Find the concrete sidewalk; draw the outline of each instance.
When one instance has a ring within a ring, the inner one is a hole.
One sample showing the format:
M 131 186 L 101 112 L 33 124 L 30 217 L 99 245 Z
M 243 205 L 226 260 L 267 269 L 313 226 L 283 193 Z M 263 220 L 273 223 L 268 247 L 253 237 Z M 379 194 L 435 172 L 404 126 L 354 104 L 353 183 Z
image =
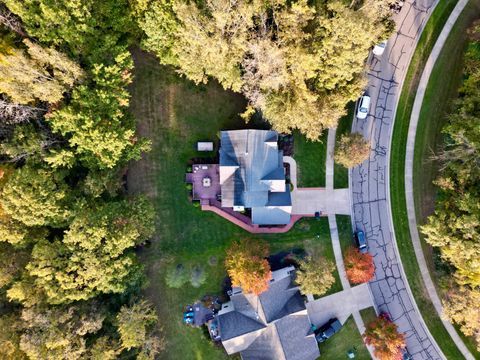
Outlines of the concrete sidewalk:
M 441 318 L 443 310 L 442 304 L 430 275 L 423 252 L 419 236 L 415 208 L 413 190 L 413 168 L 415 145 L 416 132 L 423 101 L 428 82 L 436 62 L 450 33 L 458 18 L 467 4 L 469 0 L 460 0 L 452 12 L 437 40 L 426 63 L 418 86 L 414 103 L 411 114 L 407 140 L 405 162 L 405 187 L 407 210 L 410 234 L 419 268 L 429 296 L 438 314 Z M 442 322 L 449 334 L 462 354 L 467 360 L 473 360 L 474 358 L 460 337 L 451 323 L 442 319 Z

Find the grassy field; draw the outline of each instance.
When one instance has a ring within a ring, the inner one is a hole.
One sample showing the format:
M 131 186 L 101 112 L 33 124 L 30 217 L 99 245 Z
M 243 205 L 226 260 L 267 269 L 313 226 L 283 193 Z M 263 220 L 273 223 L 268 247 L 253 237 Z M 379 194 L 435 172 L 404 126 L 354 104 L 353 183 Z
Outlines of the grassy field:
M 350 317 L 345 323 L 339 333 L 335 335 L 330 339 L 324 343 L 320 344 L 320 359 L 348 359 L 347 352 L 350 350 L 354 350 L 355 354 L 355 359 L 366 360 L 372 359 L 367 349 L 352 317 Z
M 294 132 L 294 157 L 298 166 L 298 187 L 325 187 L 325 165 L 327 152 L 326 152 L 328 132 L 326 129 L 323 133 L 319 141 L 312 141 L 308 140 L 301 134 L 297 131 Z
M 132 164 L 129 169 L 128 188 L 131 193 L 145 193 L 153 200 L 157 214 L 155 239 L 139 253 L 146 268 L 149 283 L 145 290 L 146 296 L 155 304 L 168 345 L 161 359 L 227 359 L 224 349 L 214 347 L 202 330 L 189 328 L 182 324 L 182 308 L 207 294 L 219 294 L 226 274 L 223 267 L 224 251 L 233 240 L 245 237 L 261 238 L 270 244 L 271 253 L 299 247 L 334 261 L 327 218 L 302 220 L 289 233 L 255 236 L 247 233 L 238 227 L 212 213 L 201 211 L 190 204 L 184 181 L 188 161 L 201 155 L 195 151 L 195 143 L 199 140 L 211 140 L 217 142 L 217 132 L 222 129 L 235 129 L 247 127 L 237 115 L 245 108 L 245 101 L 240 95 L 225 91 L 217 84 L 212 82 L 206 86 L 196 86 L 192 83 L 178 77 L 172 69 L 159 65 L 155 58 L 139 51 L 135 51 L 135 80 L 131 88 L 131 110 L 139 122 L 138 129 L 140 134 L 152 140 L 152 151 L 144 156 L 143 160 Z M 179 289 L 168 288 L 165 282 L 165 273 L 168 268 L 182 263 L 187 270 L 194 266 L 200 267 L 206 276 L 206 282 L 197 288 L 188 284 Z M 337 280 L 330 292 L 342 290 L 338 274 L 334 274 Z M 249 127 L 260 127 L 265 125 L 249 123 Z
M 338 124 L 336 135 L 336 142 L 338 142 L 341 136 L 341 135 L 351 133 L 352 124 L 355 108 L 355 103 L 353 102 L 347 105 L 348 114 L 341 118 Z M 347 188 L 349 184 L 348 183 L 348 169 L 341 165 L 335 162 L 334 167 L 334 188 Z
M 459 359 L 463 357 L 448 334 L 436 312 L 428 296 L 422 280 L 418 264 L 415 260 L 415 255 L 409 234 L 404 187 L 405 150 L 410 116 L 418 84 L 426 61 L 444 24 L 457 1 L 453 0 L 445 0 L 439 2 L 428 22 L 422 34 L 410 64 L 399 101 L 395 122 L 391 149 L 390 168 L 390 181 L 392 216 L 394 220 L 396 239 L 406 274 L 417 304 L 430 331 L 448 359 Z M 459 27 L 465 20 L 465 14 L 472 10 L 471 3 L 455 26 Z M 448 77 L 443 74 L 441 79 Z

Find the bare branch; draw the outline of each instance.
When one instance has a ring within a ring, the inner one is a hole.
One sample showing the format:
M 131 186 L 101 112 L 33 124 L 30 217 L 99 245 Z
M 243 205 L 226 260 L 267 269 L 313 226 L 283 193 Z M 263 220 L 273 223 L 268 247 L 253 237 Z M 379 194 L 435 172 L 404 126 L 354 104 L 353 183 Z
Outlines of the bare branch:
M 22 37 L 28 37 L 27 33 L 24 30 L 21 22 L 19 18 L 10 11 L 5 5 L 1 4 L 0 5 L 0 23 L 12 31 L 17 33 L 18 34 Z

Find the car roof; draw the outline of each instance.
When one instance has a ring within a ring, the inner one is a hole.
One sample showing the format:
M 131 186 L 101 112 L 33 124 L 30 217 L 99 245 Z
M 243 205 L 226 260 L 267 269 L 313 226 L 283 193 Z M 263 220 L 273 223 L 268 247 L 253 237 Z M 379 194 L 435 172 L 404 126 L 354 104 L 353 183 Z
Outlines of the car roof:
M 362 100 L 361 107 L 365 107 L 368 108 L 370 104 L 371 99 L 370 98 L 368 95 L 364 95 L 362 98 Z

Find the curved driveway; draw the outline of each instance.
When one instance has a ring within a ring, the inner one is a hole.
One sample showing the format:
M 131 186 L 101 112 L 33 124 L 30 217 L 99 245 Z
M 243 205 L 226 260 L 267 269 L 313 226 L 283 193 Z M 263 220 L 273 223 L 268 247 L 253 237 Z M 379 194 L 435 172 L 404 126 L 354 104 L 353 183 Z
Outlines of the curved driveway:
M 365 137 L 370 138 L 372 151 L 369 160 L 352 170 L 350 178 L 351 184 L 353 212 L 352 217 L 355 228 L 364 230 L 371 252 L 374 256 L 376 268 L 376 277 L 370 284 L 374 299 L 380 311 L 387 311 L 398 326 L 400 331 L 406 333 L 407 349 L 414 359 L 445 359 L 426 327 L 410 292 L 395 243 L 388 199 L 388 165 L 390 144 L 396 107 L 407 68 L 417 42 L 425 23 L 438 0 L 407 0 L 401 12 L 396 17 L 397 33 L 392 36 L 382 57 L 374 57 L 370 58 L 369 84 L 367 92 L 373 100 L 367 119 L 354 121 L 352 130 L 363 133 Z

